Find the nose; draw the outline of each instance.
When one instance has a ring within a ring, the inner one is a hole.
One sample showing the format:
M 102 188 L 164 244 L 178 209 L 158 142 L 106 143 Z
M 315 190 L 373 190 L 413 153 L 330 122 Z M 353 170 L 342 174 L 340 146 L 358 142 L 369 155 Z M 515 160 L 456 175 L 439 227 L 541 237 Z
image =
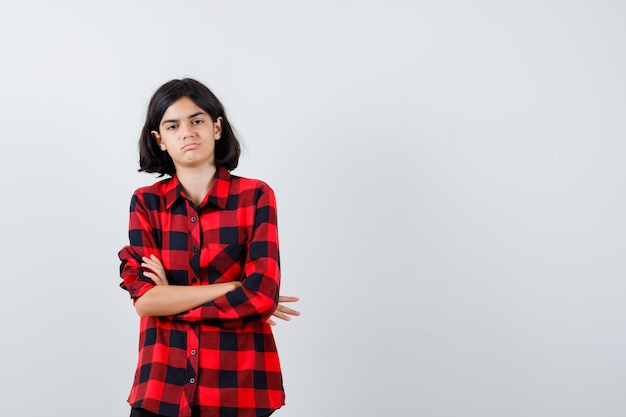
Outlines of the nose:
M 193 137 L 194 133 L 193 132 L 193 126 L 189 123 L 182 123 L 180 127 L 180 134 L 181 139 L 186 139 L 192 137 Z

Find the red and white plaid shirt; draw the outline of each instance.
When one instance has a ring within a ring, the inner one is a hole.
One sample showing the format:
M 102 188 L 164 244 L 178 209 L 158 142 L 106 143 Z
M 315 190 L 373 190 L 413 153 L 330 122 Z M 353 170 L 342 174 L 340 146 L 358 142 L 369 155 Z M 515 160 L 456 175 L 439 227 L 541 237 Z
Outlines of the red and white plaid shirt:
M 130 207 L 129 244 L 119 252 L 122 286 L 134 301 L 155 285 L 152 280 L 144 276 L 141 266 L 142 257 L 154 254 L 162 261 L 170 284 L 195 286 L 239 280 L 243 283 L 242 287 L 199 307 L 174 316 L 162 317 L 142 317 L 140 321 L 139 358 L 133 386 L 128 401 L 130 405 L 166 416 L 190 416 L 193 407 L 203 416 L 262 416 L 282 406 L 285 398 L 279 359 L 271 328 L 265 321 L 276 310 L 280 281 L 279 253 L 275 196 L 271 188 L 261 181 L 233 176 L 225 168 L 218 168 L 216 179 L 201 205 L 197 207 L 186 198 L 176 177 L 166 179 L 134 191 Z

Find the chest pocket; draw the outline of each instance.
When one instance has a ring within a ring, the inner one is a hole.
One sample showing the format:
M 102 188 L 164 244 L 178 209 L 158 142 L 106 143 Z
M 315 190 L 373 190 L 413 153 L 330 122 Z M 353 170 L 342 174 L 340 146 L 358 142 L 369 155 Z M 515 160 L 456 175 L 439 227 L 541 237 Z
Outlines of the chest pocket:
M 231 244 L 217 243 L 209 243 L 202 250 L 204 256 L 206 256 L 206 263 L 203 262 L 204 266 L 208 264 L 208 275 L 209 283 L 223 282 L 227 282 L 241 279 L 243 274 L 243 270 L 247 256 L 247 245 L 244 243 Z

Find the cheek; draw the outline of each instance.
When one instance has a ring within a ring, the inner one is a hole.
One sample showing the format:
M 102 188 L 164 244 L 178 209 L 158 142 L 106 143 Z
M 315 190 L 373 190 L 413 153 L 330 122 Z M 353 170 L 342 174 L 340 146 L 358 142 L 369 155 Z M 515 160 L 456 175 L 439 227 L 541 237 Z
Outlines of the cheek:
M 163 144 L 167 146 L 170 145 L 174 143 L 174 139 L 172 133 L 167 131 L 160 135 L 160 139 L 159 143 Z

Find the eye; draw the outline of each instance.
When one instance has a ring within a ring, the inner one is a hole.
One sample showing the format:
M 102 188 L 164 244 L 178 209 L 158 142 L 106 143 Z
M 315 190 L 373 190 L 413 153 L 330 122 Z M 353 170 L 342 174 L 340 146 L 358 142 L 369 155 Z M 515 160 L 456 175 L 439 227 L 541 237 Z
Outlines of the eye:
M 178 126 L 174 124 L 170 124 L 172 125 L 168 125 L 166 128 L 166 130 L 173 130 Z
M 195 125 L 199 125 L 205 122 L 201 119 L 196 119 L 191 122 Z

